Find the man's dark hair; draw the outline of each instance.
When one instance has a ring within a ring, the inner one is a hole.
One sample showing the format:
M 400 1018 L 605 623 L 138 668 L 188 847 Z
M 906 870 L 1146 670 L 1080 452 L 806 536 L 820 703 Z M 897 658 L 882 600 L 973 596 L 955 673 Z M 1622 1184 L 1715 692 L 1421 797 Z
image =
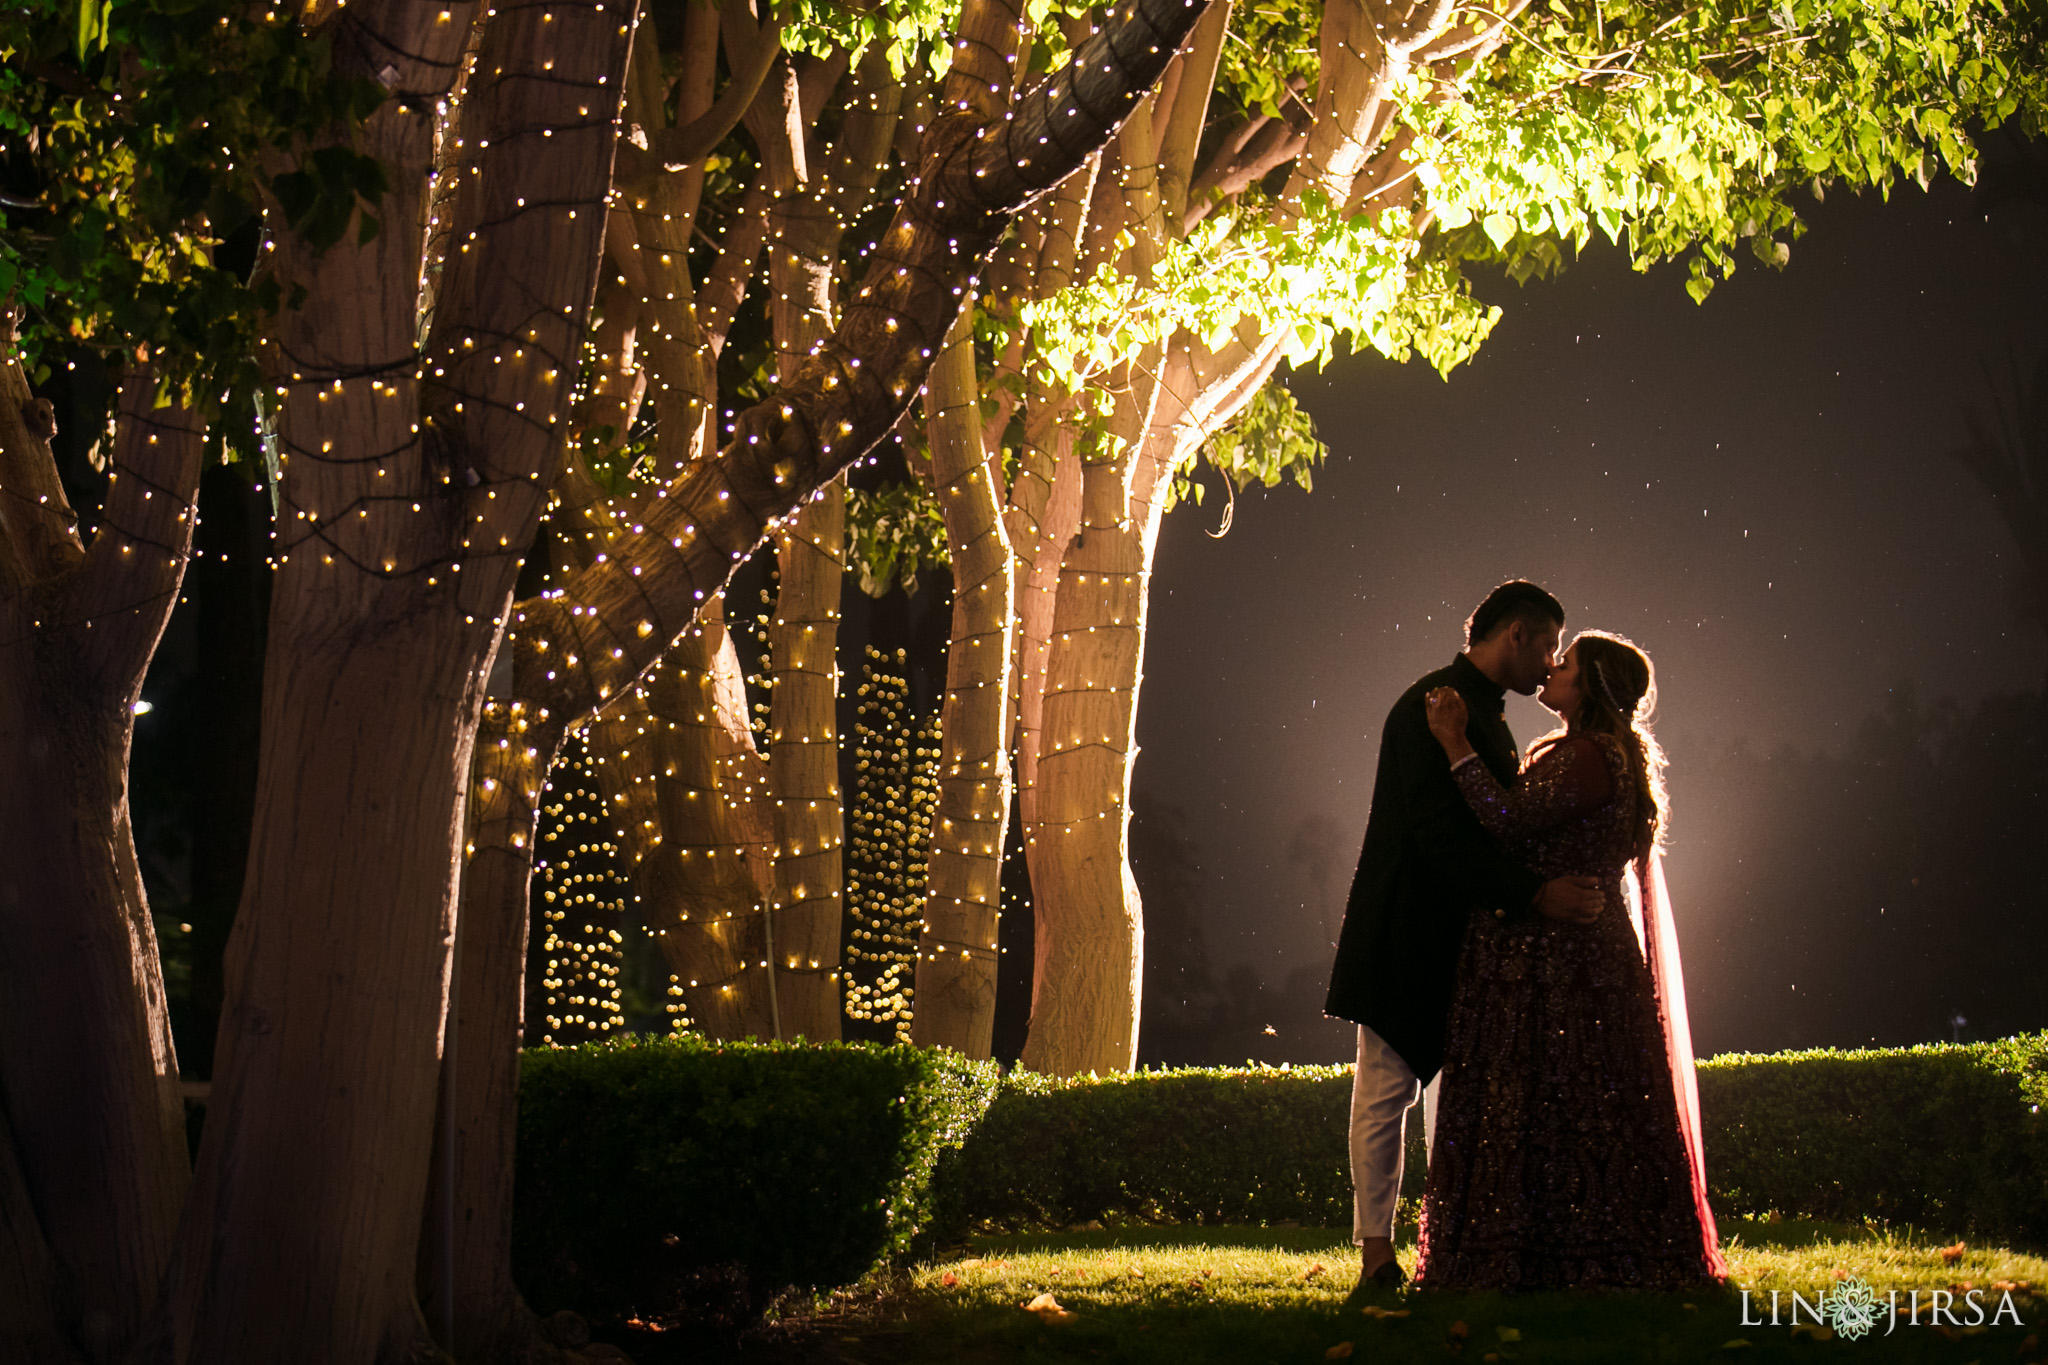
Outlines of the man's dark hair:
M 1535 583 L 1524 580 L 1512 580 L 1495 588 L 1467 620 L 1468 644 L 1475 644 L 1487 638 L 1500 628 L 1516 621 L 1553 624 L 1562 630 L 1565 619 L 1565 610 L 1553 595 Z

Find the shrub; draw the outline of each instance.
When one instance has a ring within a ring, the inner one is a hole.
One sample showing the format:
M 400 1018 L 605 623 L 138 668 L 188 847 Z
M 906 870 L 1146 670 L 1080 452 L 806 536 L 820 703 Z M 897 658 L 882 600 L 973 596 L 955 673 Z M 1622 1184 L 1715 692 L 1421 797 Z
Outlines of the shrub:
M 1699 1076 L 1710 1193 L 1720 1215 L 1780 1213 L 1853 1223 L 1872 1217 L 1949 1234 L 2048 1243 L 2048 1032 L 1984 1044 L 1727 1056 L 1701 1063 Z M 1347 1146 L 1349 1067 L 1250 1068 L 1151 1072 L 1061 1080 L 1013 1072 L 966 1145 L 940 1162 L 934 1237 L 957 1238 L 967 1231 L 1068 1227 L 1093 1221 L 1349 1224 L 1351 1201 Z M 1424 1173 L 1418 1123 L 1411 1123 L 1404 1197 L 1418 1197 Z
M 2035 1244 L 2048 1243 L 2048 1059 L 2048 1032 L 1983 1044 L 1932 1044 L 1900 1049 L 1726 1055 L 1700 1064 L 1699 1082 L 1709 1182 L 1717 1210 L 1750 1214 L 1773 1211 L 1852 1223 L 1870 1217 L 1944 1232 Z
M 956 1238 L 968 1230 L 1070 1226 L 1091 1221 L 1349 1224 L 1351 1202 L 1348 1151 L 1349 1067 L 1247 1068 L 1186 1069 L 1060 1079 L 1013 1071 L 968 1143 L 939 1163 L 937 1235 Z
M 725 1043 L 680 1039 L 610 1041 L 577 1048 L 527 1051 L 522 1062 L 514 1244 L 515 1277 L 541 1312 L 568 1305 L 600 1321 L 705 1311 L 707 1293 L 739 1298 L 716 1306 L 751 1314 L 779 1289 L 845 1285 L 906 1246 L 927 1215 L 933 1167 L 940 1151 L 961 1141 L 981 1117 L 998 1082 L 995 1064 L 903 1046 Z

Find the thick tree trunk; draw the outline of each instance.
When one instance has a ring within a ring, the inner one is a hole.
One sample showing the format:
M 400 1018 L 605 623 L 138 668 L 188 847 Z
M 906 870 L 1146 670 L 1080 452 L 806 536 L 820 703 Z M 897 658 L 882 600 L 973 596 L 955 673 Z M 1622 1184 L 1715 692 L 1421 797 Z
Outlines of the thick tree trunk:
M 1033 891 L 1035 963 L 1031 1025 L 1020 1064 L 1053 1075 L 1129 1070 L 1135 1062 L 1143 947 L 1142 906 L 1127 861 L 1131 762 L 1135 756 L 1135 713 L 1142 663 L 1147 582 L 1161 514 L 1159 468 L 1141 443 L 1132 459 L 1087 461 L 1082 480 L 1082 522 L 1062 565 L 1045 675 L 1043 708 L 1026 850 Z
M 770 632 L 771 671 L 776 683 L 771 696 L 768 774 L 774 834 L 775 894 L 763 923 L 779 1037 L 824 1042 L 840 1038 L 842 1012 L 838 975 L 843 919 L 843 804 L 839 781 L 836 712 L 839 673 L 836 655 L 837 628 L 844 571 L 844 485 L 832 484 L 800 512 L 777 540 L 781 575 Z
M 272 269 L 308 290 L 304 308 L 280 319 L 281 550 L 266 663 L 257 817 L 243 902 L 233 937 L 209 1121 L 151 1358 L 186 1362 L 409 1360 L 426 1337 L 413 1290 L 436 1098 L 471 750 L 519 548 L 530 542 L 592 293 L 632 8 L 618 3 L 574 10 L 501 0 L 484 33 L 462 126 L 473 150 L 424 357 L 415 331 L 431 109 L 459 59 L 471 7 L 448 14 L 375 0 L 335 18 L 338 59 L 363 64 L 400 95 L 368 120 L 361 143 L 392 170 L 381 235 L 314 253 L 284 234 Z
M 844 922 L 844 805 L 838 771 L 837 705 L 839 674 L 836 650 L 845 561 L 845 490 L 836 480 L 823 487 L 777 532 L 779 585 L 769 632 L 771 691 L 768 780 L 773 802 L 775 881 L 763 930 L 779 1036 L 832 1042 L 840 1037 L 843 1017 L 839 964 Z M 764 169 L 770 189 L 769 314 L 780 374 L 792 374 L 831 337 L 837 317 L 836 272 L 844 221 L 864 209 L 892 135 L 901 92 L 877 46 L 847 84 L 848 116 L 824 164 L 810 169 L 803 104 L 819 105 L 841 81 L 829 62 L 812 69 L 801 84 L 791 73 L 784 102 L 800 122 L 779 121 L 778 135 L 764 138 Z M 758 140 L 767 131 L 759 104 L 753 118 Z
M 190 1360 L 360 1361 L 407 1358 L 419 1334 L 413 1272 L 433 1121 L 466 782 L 490 641 L 488 631 L 465 623 L 457 604 L 400 588 L 401 600 L 367 604 L 363 616 L 408 627 L 357 628 L 343 641 L 288 616 L 274 623 L 266 674 L 262 763 L 248 887 L 229 950 L 229 989 L 190 1224 L 236 1230 L 182 1250 L 182 1269 L 207 1287 L 179 1295 Z
M 1025 446 L 1005 517 L 1014 553 L 1018 556 L 1017 623 L 1012 687 L 1015 695 L 1016 756 L 1015 769 L 1020 821 L 1028 847 L 1039 819 L 1037 773 L 1044 742 L 1045 684 L 1062 562 L 1081 525 L 1083 472 L 1073 427 L 1064 419 L 1064 407 L 1049 395 L 1027 414 Z
M 763 916 L 773 889 L 771 800 L 767 785 L 767 764 L 753 748 L 737 655 L 720 612 L 713 610 L 680 641 L 650 683 L 649 706 L 657 722 L 659 844 L 639 867 L 643 900 L 696 1028 L 709 1038 L 774 1037 Z
M 1009 741 L 1010 685 L 1016 590 L 1015 563 L 1002 517 L 999 454 L 984 447 L 971 329 L 958 325 L 928 378 L 927 398 L 933 470 L 951 551 L 954 584 L 953 621 L 942 710 L 938 808 L 931 836 L 923 927 L 919 939 L 913 1041 L 924 1046 L 943 1045 L 980 1059 L 990 1056 L 994 1012 L 1001 869 L 1011 796 Z
M 1134 1064 L 1140 1014 L 1143 949 L 1142 904 L 1128 864 L 1129 805 L 1151 568 L 1165 496 L 1175 468 L 1191 457 L 1207 433 L 1236 413 L 1270 374 L 1277 354 L 1270 346 L 1233 344 L 1220 356 L 1195 350 L 1181 337 L 1157 360 L 1132 369 L 1156 377 L 1119 395 L 1116 433 L 1130 441 L 1124 460 L 1089 462 L 1083 476 L 1083 523 L 1062 566 L 1044 689 L 1044 707 L 1026 849 L 1034 898 L 1034 1009 L 1022 1064 L 1052 1074 L 1127 1069 Z
M 60 646 L 57 658 L 22 659 L 18 648 L 0 692 L 0 822 L 10 845 L 0 883 L 0 1034 L 8 1123 L 57 1266 L 64 1314 L 90 1357 L 104 1361 L 134 1337 L 168 1258 L 188 1172 L 178 1085 L 154 934 L 129 829 L 126 783 L 132 700 L 141 681 L 95 678 Z
M 0 374 L 0 483 L 6 489 L 0 562 L 0 827 L 7 841 L 0 871 L 0 1086 L 6 1131 L 0 1134 L 26 1203 L 8 1197 L 0 1239 L 24 1248 L 45 1242 L 51 1299 L 63 1328 L 92 1361 L 110 1360 L 132 1344 L 150 1308 L 170 1253 L 189 1173 L 176 1066 L 156 941 L 128 823 L 127 767 L 136 699 L 182 580 L 194 527 L 202 441 L 199 421 L 183 407 L 154 408 L 155 376 L 143 368 L 121 388 L 114 464 L 102 526 L 89 551 L 77 542 L 45 437 L 24 424 L 33 407 L 8 334 Z M 24 1250 L 9 1271 L 36 1303 L 37 1255 Z

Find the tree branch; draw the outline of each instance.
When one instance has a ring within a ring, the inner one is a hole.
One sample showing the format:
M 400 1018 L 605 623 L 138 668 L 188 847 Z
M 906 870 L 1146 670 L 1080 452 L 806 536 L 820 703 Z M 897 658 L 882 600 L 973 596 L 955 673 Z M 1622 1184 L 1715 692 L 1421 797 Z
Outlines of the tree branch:
M 739 123 L 765 83 L 777 57 L 782 54 L 780 23 L 772 19 L 760 26 L 742 50 L 735 51 L 733 30 L 727 28 L 725 38 L 732 78 L 707 111 L 682 125 L 649 134 L 649 150 L 622 153 L 622 180 L 634 183 L 660 170 L 675 172 L 702 161 Z M 737 0 L 724 8 L 734 10 Z
M 720 458 L 693 466 L 653 500 L 621 548 L 546 600 L 519 604 L 508 639 L 524 695 L 547 695 L 550 708 L 572 716 L 594 710 L 648 668 L 760 541 L 771 520 L 785 517 L 885 437 L 909 405 L 981 266 L 1010 222 L 1074 170 L 1119 129 L 1202 15 L 1206 0 L 1137 0 L 1078 50 L 1071 65 L 1030 93 L 1001 125 L 982 125 L 969 114 L 948 110 L 926 126 L 921 171 L 872 257 L 864 286 L 847 302 L 835 333 L 784 377 L 776 395 L 742 413 Z
M 75 515 L 62 488 L 50 444 L 56 426 L 50 403 L 33 395 L 16 348 L 14 310 L 0 307 L 0 408 L 0 586 L 12 586 L 6 581 L 33 582 L 75 566 L 84 556 Z
M 1164 130 L 1159 140 L 1159 181 L 1165 221 L 1178 227 L 1186 217 L 1194 161 L 1202 135 L 1213 90 L 1222 44 L 1231 14 L 1232 0 L 1217 0 L 1197 27 L 1193 40 L 1181 59 L 1183 76 L 1169 106 Z
M 120 390 L 112 465 L 102 523 L 85 558 L 75 600 L 79 613 L 89 619 L 124 616 L 133 627 L 94 631 L 93 640 L 103 677 L 132 674 L 139 686 L 143 666 L 157 644 L 181 584 L 197 520 L 197 496 L 206 426 L 195 411 L 177 402 L 155 407 L 157 377 L 154 368 L 143 364 L 125 376 Z

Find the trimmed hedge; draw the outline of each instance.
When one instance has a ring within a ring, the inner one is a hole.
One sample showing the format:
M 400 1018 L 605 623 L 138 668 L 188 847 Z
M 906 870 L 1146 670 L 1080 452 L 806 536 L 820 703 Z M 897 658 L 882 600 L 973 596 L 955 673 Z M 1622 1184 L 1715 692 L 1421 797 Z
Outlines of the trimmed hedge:
M 667 1038 L 527 1051 L 522 1062 L 514 1243 L 515 1276 L 540 1312 L 568 1306 L 598 1321 L 696 1311 L 751 1313 L 782 1288 L 842 1286 L 905 1249 L 927 1216 L 933 1168 L 941 1150 L 959 1144 L 982 1116 L 999 1082 L 995 1064 L 904 1046 L 713 1043 Z
M 1852 1223 L 1867 1217 L 1950 1233 L 2037 1244 L 2048 1243 L 2048 1056 L 2048 1031 L 1985 1044 L 1938 1044 L 1899 1049 L 1725 1055 L 1700 1064 L 1699 1083 L 1710 1188 L 1717 1209 L 1748 1214 L 1771 1210 Z
M 1985 1044 L 1924 1046 L 1906 1049 L 1726 1056 L 1701 1063 L 1699 1078 L 1711 1198 L 1721 1216 L 1779 1213 L 1850 1222 L 1873 1217 L 1943 1232 L 2042 1245 L 2048 1238 L 2048 1032 Z M 1064 1081 L 1013 1072 L 968 1143 L 940 1163 L 934 1236 L 957 1238 L 966 1231 L 1065 1227 L 1093 1221 L 1349 1224 L 1351 1207 L 1347 1144 L 1348 1066 L 1160 1071 Z M 1411 1130 L 1404 1196 L 1418 1196 L 1423 1174 L 1419 1136 Z
M 1013 1071 L 969 1142 L 940 1162 L 935 1236 L 957 1238 L 970 1229 L 999 1230 L 1069 1226 L 1097 1220 L 1243 1224 L 1296 1222 L 1311 1225 L 1349 1225 L 1351 1212 L 1348 1142 L 1349 1066 L 1183 1069 L 1061 1079 Z M 1420 1137 L 1411 1146 L 1409 1194 L 1419 1193 Z
M 905 1047 L 714 1044 L 687 1038 L 526 1053 L 521 1098 L 515 1268 L 529 1299 L 543 1312 L 567 1306 L 600 1320 L 717 1310 L 747 1315 L 784 1287 L 850 1284 L 878 1262 L 984 1230 L 1061 1228 L 1097 1222 L 1349 1225 L 1348 1066 L 1216 1068 L 1059 1080 Z M 2048 1246 L 2048 1032 L 1988 1044 L 1715 1057 L 1699 1067 L 1711 1194 L 1721 1216 L 1779 1213 L 1853 1223 L 1868 1217 L 1913 1224 L 1929 1232 Z M 1405 1197 L 1414 1198 L 1424 1177 L 1419 1131 L 1411 1133 Z

